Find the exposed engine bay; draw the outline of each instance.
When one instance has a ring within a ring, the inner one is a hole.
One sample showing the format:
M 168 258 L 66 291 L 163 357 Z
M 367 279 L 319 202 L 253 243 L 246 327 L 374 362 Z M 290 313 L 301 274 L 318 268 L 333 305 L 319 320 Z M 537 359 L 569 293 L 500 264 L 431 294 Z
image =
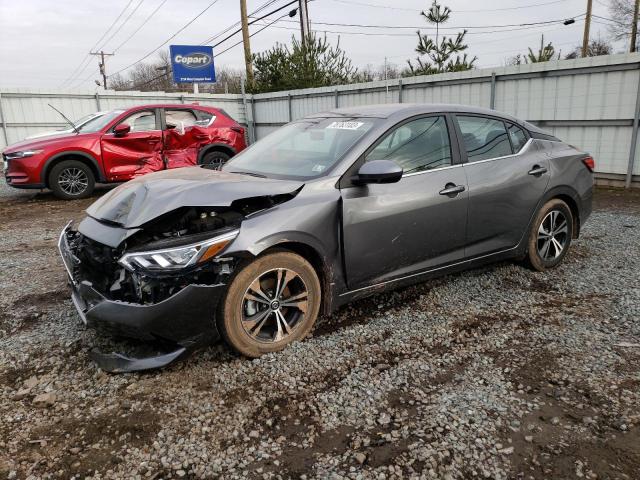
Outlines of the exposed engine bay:
M 287 194 L 246 198 L 235 201 L 228 207 L 180 207 L 149 222 L 115 248 L 96 241 L 77 231 L 69 230 L 66 235 L 70 250 L 79 261 L 72 275 L 78 280 L 90 282 L 94 288 L 108 299 L 140 304 L 153 304 L 163 301 L 191 284 L 212 285 L 227 283 L 241 257 L 221 257 L 177 271 L 166 270 L 150 271 L 142 269 L 127 269 L 117 261 L 126 253 L 152 251 L 188 245 L 239 229 L 244 219 L 293 198 L 298 192 Z

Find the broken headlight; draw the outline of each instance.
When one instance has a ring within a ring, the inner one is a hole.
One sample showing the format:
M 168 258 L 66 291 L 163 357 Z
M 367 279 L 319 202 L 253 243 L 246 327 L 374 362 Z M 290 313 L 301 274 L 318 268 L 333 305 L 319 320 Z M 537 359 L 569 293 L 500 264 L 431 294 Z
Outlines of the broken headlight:
M 146 251 L 125 253 L 118 261 L 118 263 L 129 270 L 141 269 L 153 271 L 174 270 L 178 270 L 204 262 L 214 257 L 218 254 L 232 242 L 238 234 L 238 229 L 234 231 L 209 239 L 195 243 L 176 247 Z

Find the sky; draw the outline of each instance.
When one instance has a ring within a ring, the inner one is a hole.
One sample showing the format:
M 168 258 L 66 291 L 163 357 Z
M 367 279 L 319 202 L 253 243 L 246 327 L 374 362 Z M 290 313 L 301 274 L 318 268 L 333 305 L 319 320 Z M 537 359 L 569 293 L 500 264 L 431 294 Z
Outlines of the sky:
M 155 60 L 157 53 L 150 53 L 166 41 L 165 49 L 171 44 L 198 45 L 237 22 L 240 17 L 239 0 L 218 0 L 209 7 L 211 0 L 0 0 L 0 87 L 9 87 L 83 91 L 97 89 L 94 80 L 98 78 L 98 58 L 87 55 L 92 47 L 116 54 L 107 58 L 107 74 L 120 71 L 149 54 L 147 61 Z M 527 51 L 527 47 L 539 47 L 541 34 L 565 55 L 582 42 L 586 0 L 441 0 L 453 11 L 446 26 L 448 35 L 470 26 L 466 39 L 469 55 L 478 57 L 476 67 L 502 66 L 507 58 Z M 431 0 L 311 0 L 308 6 L 313 31 L 324 32 L 332 42 L 338 41 L 357 67 L 378 66 L 387 61 L 403 67 L 408 59 L 414 58 L 418 27 L 427 32 L 427 23 L 419 13 L 430 6 Z M 253 53 L 269 49 L 276 42 L 289 43 L 292 35 L 299 36 L 297 17 L 292 19 L 287 16 L 250 39 Z M 216 67 L 245 68 L 242 44 L 223 52 L 242 38 L 239 34 L 214 49 Z M 607 21 L 595 17 L 591 27 L 591 38 L 608 38 Z M 594 0 L 593 14 L 609 18 L 606 0 Z M 247 0 L 248 11 L 252 12 L 271 0 Z M 275 0 L 261 15 L 287 3 L 287 0 Z M 560 20 L 577 16 L 575 24 L 564 26 Z M 336 24 L 380 25 L 384 28 L 326 24 Z M 559 21 L 545 25 L 519 26 L 523 24 Z M 262 28 L 258 23 L 249 27 L 252 33 Z M 619 42 L 614 50 L 622 52 L 626 45 Z M 269 18 L 274 19 L 290 10 L 292 6 Z M 185 28 L 180 30 L 205 9 L 201 15 Z

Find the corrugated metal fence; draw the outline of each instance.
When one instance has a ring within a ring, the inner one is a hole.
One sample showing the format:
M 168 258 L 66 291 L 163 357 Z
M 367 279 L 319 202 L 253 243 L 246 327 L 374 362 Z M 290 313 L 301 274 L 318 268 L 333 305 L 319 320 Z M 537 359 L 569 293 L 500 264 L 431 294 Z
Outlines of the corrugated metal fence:
M 560 138 L 589 152 L 595 157 L 600 180 L 622 182 L 629 172 L 630 158 L 635 158 L 633 175 L 640 175 L 640 152 L 631 150 L 633 136 L 637 143 L 637 120 L 639 111 L 640 54 L 626 54 L 477 70 L 361 84 L 254 95 L 250 100 L 249 123 L 255 126 L 256 138 L 261 138 L 279 126 L 308 114 L 332 108 L 391 102 L 414 103 L 456 103 L 495 109 L 532 122 L 552 132 Z
M 0 124 L 3 134 L 0 138 L 0 149 L 40 130 L 65 127 L 64 123 L 57 113 L 46 105 L 50 103 L 73 119 L 95 111 L 151 103 L 198 103 L 223 108 L 239 122 L 248 125 L 250 139 L 259 139 L 285 123 L 303 117 L 308 114 L 340 107 L 382 103 L 454 103 L 493 108 L 532 122 L 550 131 L 559 137 L 591 153 L 596 159 L 598 178 L 605 182 L 630 182 L 633 175 L 640 176 L 640 151 L 636 150 L 640 101 L 640 54 L 626 54 L 487 69 L 359 84 L 252 95 L 233 95 L 185 94 L 130 92 L 70 93 L 0 89 Z

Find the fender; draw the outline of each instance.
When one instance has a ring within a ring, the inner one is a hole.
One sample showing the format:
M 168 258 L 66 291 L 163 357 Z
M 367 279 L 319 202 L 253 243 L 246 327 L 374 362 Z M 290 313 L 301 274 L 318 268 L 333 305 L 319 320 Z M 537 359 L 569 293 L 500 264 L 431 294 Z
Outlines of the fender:
M 207 152 L 216 149 L 226 150 L 231 152 L 231 156 L 236 156 L 237 152 L 234 148 L 227 144 L 223 143 L 210 143 L 202 146 L 198 154 L 197 163 L 199 164 L 201 160 Z
M 43 184 L 47 184 L 47 176 L 54 161 L 62 157 L 73 155 L 74 156 L 79 156 L 88 159 L 97 174 L 96 181 L 101 182 L 105 182 L 106 180 L 98 161 L 90 154 L 83 151 L 69 150 L 67 151 L 60 152 L 52 156 L 47 159 L 41 172 L 41 180 Z
M 322 311 L 327 314 L 335 310 L 339 304 L 338 294 L 346 290 L 346 284 L 341 276 L 342 268 L 340 260 L 341 254 L 327 253 L 327 249 L 316 237 L 304 232 L 288 231 L 275 233 L 264 238 L 245 248 L 238 245 L 238 249 L 227 252 L 230 256 L 247 257 L 256 257 L 271 248 L 281 246 L 286 249 L 288 245 L 294 244 L 313 251 L 316 260 L 322 270 L 322 275 L 324 294 L 322 305 Z M 328 257 L 336 260 L 331 264 L 327 262 Z M 307 259 L 313 264 L 313 259 Z M 295 251 L 295 248 L 288 248 Z

